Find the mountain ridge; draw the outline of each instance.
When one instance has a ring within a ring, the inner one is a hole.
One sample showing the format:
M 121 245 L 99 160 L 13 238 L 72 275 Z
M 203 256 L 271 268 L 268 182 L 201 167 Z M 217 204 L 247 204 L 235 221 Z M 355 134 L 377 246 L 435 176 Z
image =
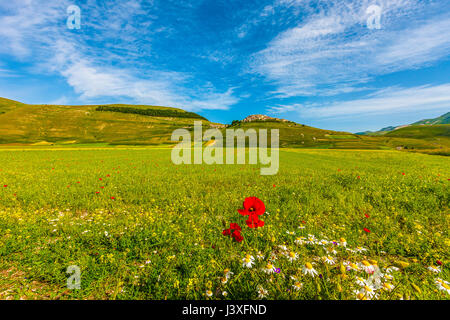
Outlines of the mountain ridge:
M 383 135 L 389 132 L 393 131 L 410 126 L 419 125 L 431 125 L 446 124 L 450 124 L 450 112 L 448 112 L 438 117 L 430 119 L 424 119 L 410 124 L 395 126 L 389 126 L 381 129 L 377 131 L 367 131 L 355 133 L 355 134 L 360 135 Z

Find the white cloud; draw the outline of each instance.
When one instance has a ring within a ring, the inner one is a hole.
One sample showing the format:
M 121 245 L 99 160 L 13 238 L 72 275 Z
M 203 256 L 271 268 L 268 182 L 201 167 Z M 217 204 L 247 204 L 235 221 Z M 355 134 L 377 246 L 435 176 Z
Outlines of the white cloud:
M 12 0 L 12 2 L 0 4 L 0 9 L 6 13 L 0 17 L 0 41 L 4 44 L 0 48 L 0 53 L 8 54 L 21 61 L 27 60 L 31 63 L 30 72 L 40 74 L 56 73 L 64 77 L 78 95 L 81 101 L 88 101 L 100 98 L 124 98 L 138 103 L 177 107 L 189 110 L 216 109 L 225 110 L 240 100 L 233 95 L 234 88 L 228 88 L 220 92 L 209 83 L 196 82 L 192 75 L 160 68 L 143 59 L 151 50 L 152 35 L 163 30 L 152 26 L 155 17 L 141 7 L 152 5 L 152 1 L 145 0 L 107 1 L 101 5 L 92 0 L 80 5 L 81 11 L 81 29 L 77 31 L 69 31 L 66 26 L 67 8 L 73 2 L 64 0 L 28 0 L 24 1 Z
M 176 107 L 194 111 L 205 109 L 225 110 L 240 100 L 234 96 L 232 88 L 222 93 L 216 91 L 211 84 L 198 88 L 188 88 L 187 82 L 191 79 L 186 74 L 156 70 L 147 70 L 145 76 L 136 75 L 135 70 L 118 68 L 95 64 L 85 56 L 72 44 L 61 41 L 55 44 L 55 54 L 51 65 L 45 64 L 42 68 L 49 68 L 59 73 L 67 79 L 67 83 L 72 87 L 82 100 L 87 101 L 91 99 L 106 97 L 123 98 L 131 99 L 137 103 Z
M 440 110 L 447 113 L 450 109 L 450 83 L 438 85 L 430 85 L 407 88 L 394 87 L 380 90 L 372 94 L 367 98 L 345 101 L 340 101 L 327 104 L 303 104 L 283 105 L 271 108 L 272 111 L 281 113 L 292 111 L 298 112 L 302 118 L 323 118 L 332 118 L 336 119 L 341 118 L 349 118 L 361 115 L 367 116 L 376 115 L 386 115 L 401 112 L 414 112 L 427 110 Z
M 450 14 L 433 15 L 431 19 L 420 15 L 426 3 L 413 0 L 391 1 L 377 1 L 382 8 L 381 30 L 371 30 L 365 27 L 367 16 L 365 10 L 374 1 L 347 1 L 326 3 L 319 1 L 318 12 L 309 16 L 297 26 L 282 32 L 268 44 L 267 48 L 255 54 L 251 64 L 252 71 L 264 76 L 277 86 L 273 93 L 277 97 L 285 98 L 296 96 L 323 95 L 332 95 L 360 90 L 359 85 L 368 82 L 378 75 L 419 67 L 450 55 L 450 38 L 445 30 L 450 30 Z M 309 1 L 284 1 L 288 6 L 303 6 L 309 11 Z M 417 16 L 422 18 L 419 22 Z

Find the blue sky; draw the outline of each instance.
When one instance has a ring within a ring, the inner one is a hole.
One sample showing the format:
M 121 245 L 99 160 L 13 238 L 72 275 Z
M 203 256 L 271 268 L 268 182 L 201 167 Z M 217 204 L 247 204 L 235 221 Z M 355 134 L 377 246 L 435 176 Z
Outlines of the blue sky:
M 450 112 L 450 6 L 448 1 L 406 0 L 313 1 L 303 0 L 190 0 L 126 0 L 122 1 L 9 0 L 0 2 L 0 96 L 34 104 L 78 104 L 125 103 L 173 106 L 200 113 L 212 121 L 226 123 L 258 112 L 322 128 L 355 132 L 408 123 Z M 81 29 L 67 28 L 67 7 L 77 5 L 81 10 Z M 373 28 L 372 12 L 368 8 L 375 5 L 380 8 L 380 28 Z

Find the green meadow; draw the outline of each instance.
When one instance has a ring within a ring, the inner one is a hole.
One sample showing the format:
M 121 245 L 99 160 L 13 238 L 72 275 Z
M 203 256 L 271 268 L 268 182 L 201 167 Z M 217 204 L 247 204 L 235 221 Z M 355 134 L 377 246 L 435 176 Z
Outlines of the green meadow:
M 280 170 L 275 176 L 260 176 L 260 165 L 173 165 L 170 148 L 79 146 L 53 148 L 3 147 L 0 153 L 0 299 L 337 299 L 449 299 L 450 227 L 450 158 L 441 156 L 382 150 L 346 150 L 280 149 Z M 267 212 L 259 218 L 266 223 L 262 228 L 250 229 L 237 211 L 245 199 L 253 196 L 263 200 Z M 72 264 L 81 268 L 81 289 L 67 289 L 68 269 Z M 221 234 L 231 223 L 239 223 L 244 241 L 238 242 Z M 349 138 L 342 134 L 336 140 Z

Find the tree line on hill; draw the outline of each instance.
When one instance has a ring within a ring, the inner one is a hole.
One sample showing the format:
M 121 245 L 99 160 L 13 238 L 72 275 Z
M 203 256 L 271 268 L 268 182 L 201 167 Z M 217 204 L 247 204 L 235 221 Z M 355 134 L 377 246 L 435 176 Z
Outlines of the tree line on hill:
M 96 111 L 100 111 L 105 112 L 105 111 L 112 112 L 126 113 L 133 114 L 137 114 L 146 116 L 163 117 L 191 118 L 195 119 L 199 119 L 207 121 L 207 119 L 195 113 L 191 112 L 181 112 L 176 110 L 166 109 L 168 110 L 162 109 L 150 109 L 125 107 L 107 106 L 100 106 L 96 108 Z

